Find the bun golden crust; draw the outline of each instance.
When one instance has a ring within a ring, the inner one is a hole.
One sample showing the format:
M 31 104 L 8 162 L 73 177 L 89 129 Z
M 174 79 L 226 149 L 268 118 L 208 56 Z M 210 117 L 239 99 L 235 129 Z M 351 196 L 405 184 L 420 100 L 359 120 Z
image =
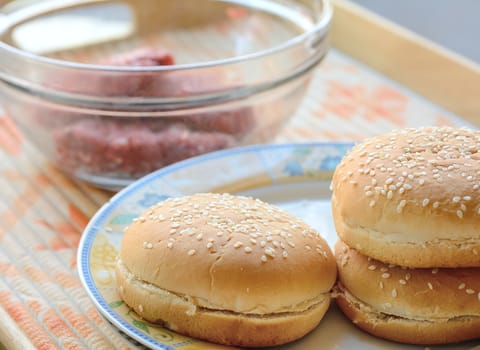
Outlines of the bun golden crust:
M 323 238 L 301 220 L 275 207 L 255 199 L 231 195 L 229 194 L 200 194 L 167 200 L 149 209 L 126 229 L 120 252 L 121 264 L 137 279 L 175 295 L 188 296 L 188 300 L 196 307 L 246 317 L 242 324 L 247 325 L 247 320 L 288 313 L 299 313 L 296 317 L 310 309 L 312 301 L 322 299 L 329 293 L 336 280 L 336 265 L 332 252 Z M 154 322 L 167 316 L 145 311 L 142 316 Z M 315 308 L 313 314 L 321 317 L 304 324 L 307 326 L 318 323 L 323 315 Z M 125 300 L 144 304 L 135 298 Z M 197 318 L 204 313 L 195 313 L 192 317 Z M 143 293 L 136 291 L 137 296 Z M 195 324 L 195 320 L 187 324 Z
M 356 146 L 341 162 L 334 173 L 332 185 L 333 190 L 332 209 L 338 234 L 347 244 L 358 249 L 361 253 L 382 261 L 405 266 L 426 267 L 480 267 L 480 152 L 480 131 L 444 127 L 440 128 L 426 128 L 402 130 L 371 138 Z
M 474 339 L 480 336 L 480 268 L 435 269 L 417 269 L 400 267 L 383 263 L 365 256 L 351 248 L 342 241 L 338 241 L 335 247 L 338 271 L 337 300 L 341 308 L 355 324 L 373 334 L 387 339 L 411 343 L 428 344 L 451 342 Z

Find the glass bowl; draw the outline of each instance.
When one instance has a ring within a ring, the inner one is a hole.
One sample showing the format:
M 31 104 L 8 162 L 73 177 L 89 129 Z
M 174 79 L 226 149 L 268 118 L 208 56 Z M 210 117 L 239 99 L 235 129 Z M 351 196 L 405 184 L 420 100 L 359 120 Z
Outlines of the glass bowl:
M 28 138 L 57 166 L 72 177 L 84 180 L 103 188 L 118 189 L 146 174 L 171 163 L 196 155 L 220 149 L 270 141 L 293 115 L 307 88 L 313 70 L 326 54 L 328 47 L 328 30 L 332 15 L 331 4 L 326 0 L 124 0 L 112 1 L 90 0 L 36 0 L 24 5 L 15 1 L 3 6 L 0 20 L 0 102 Z

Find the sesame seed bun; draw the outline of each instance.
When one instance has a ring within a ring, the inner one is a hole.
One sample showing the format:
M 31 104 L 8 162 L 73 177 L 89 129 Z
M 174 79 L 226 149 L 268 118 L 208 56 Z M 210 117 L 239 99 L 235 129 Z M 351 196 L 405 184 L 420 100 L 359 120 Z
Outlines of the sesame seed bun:
M 183 334 L 223 344 L 242 346 L 273 346 L 298 339 L 314 328 L 320 321 L 329 305 L 330 291 L 336 280 L 336 264 L 331 250 L 319 234 L 299 219 L 269 204 L 250 198 L 225 194 L 214 194 L 208 193 L 169 199 L 154 206 L 145 212 L 126 229 L 122 242 L 117 268 L 117 284 L 120 295 L 140 316 L 149 321 L 163 323 L 169 328 Z
M 430 127 L 396 131 L 369 139 L 353 148 L 336 169 L 332 183 L 332 211 L 338 235 L 349 245 L 357 249 L 363 254 L 385 262 L 412 267 L 480 267 L 480 152 L 480 131 L 442 127 Z
M 337 303 L 346 316 L 351 319 L 356 326 L 376 336 L 395 341 L 416 344 L 442 344 L 480 338 L 480 268 L 436 269 L 418 269 L 395 266 L 383 263 L 363 255 L 351 248 L 342 241 L 338 241 L 335 248 L 338 271 L 338 281 L 335 294 Z

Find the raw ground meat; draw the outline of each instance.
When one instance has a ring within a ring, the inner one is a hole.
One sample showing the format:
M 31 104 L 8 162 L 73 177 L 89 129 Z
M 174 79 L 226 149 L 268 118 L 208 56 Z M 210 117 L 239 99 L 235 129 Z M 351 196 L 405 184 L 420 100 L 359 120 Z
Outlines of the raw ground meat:
M 63 169 L 72 174 L 81 171 L 95 175 L 116 174 L 123 177 L 138 177 L 168 164 L 190 157 L 208 152 L 238 145 L 241 138 L 255 127 L 255 118 L 252 107 L 239 107 L 233 109 L 176 117 L 172 116 L 144 118 L 113 118 L 76 115 L 72 116 L 58 115 L 59 119 L 71 119 L 67 124 L 58 123 L 53 132 L 57 162 Z M 222 77 L 212 73 L 200 73 L 196 74 L 180 71 L 176 71 L 158 76 L 141 75 L 137 76 L 124 76 L 122 80 L 111 81 L 109 77 L 96 77 L 91 83 L 95 85 L 93 89 L 100 94 L 111 94 L 125 96 L 182 96 L 213 91 L 222 86 Z M 174 63 L 174 57 L 162 49 L 144 48 L 106 58 L 98 63 L 123 66 L 154 66 Z
M 145 48 L 141 48 L 135 49 L 129 52 L 113 55 L 102 60 L 99 60 L 99 64 L 111 65 L 118 66 L 154 66 L 171 65 L 175 64 L 174 58 L 169 52 L 162 48 L 153 48 L 147 47 Z
M 114 121 L 96 120 L 84 120 L 78 123 L 54 131 L 54 138 L 57 149 L 58 162 L 66 169 L 73 171 L 84 170 L 89 173 L 98 174 L 110 174 L 123 175 L 127 177 L 134 177 L 142 175 L 174 162 L 204 153 L 233 146 L 237 143 L 231 135 L 215 132 L 201 132 L 188 130 L 181 124 L 172 124 L 160 130 L 151 130 L 146 123 L 136 122 L 127 122 L 119 123 Z

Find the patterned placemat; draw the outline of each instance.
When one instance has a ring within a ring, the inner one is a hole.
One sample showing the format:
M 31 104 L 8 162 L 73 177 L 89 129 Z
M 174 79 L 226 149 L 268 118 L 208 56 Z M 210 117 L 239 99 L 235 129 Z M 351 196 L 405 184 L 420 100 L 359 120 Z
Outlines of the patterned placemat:
M 80 284 L 76 268 L 76 250 L 83 228 L 98 208 L 110 198 L 111 194 L 82 183 L 70 180 L 51 165 L 18 130 L 9 116 L 1 116 L 0 124 L 0 341 L 15 349 L 35 348 L 40 349 L 64 348 L 69 349 L 125 349 L 137 347 L 100 316 Z M 463 121 L 335 50 L 331 50 L 324 62 L 317 69 L 308 93 L 295 116 L 274 142 L 298 141 L 360 140 L 366 137 L 399 128 L 426 125 L 467 125 Z

